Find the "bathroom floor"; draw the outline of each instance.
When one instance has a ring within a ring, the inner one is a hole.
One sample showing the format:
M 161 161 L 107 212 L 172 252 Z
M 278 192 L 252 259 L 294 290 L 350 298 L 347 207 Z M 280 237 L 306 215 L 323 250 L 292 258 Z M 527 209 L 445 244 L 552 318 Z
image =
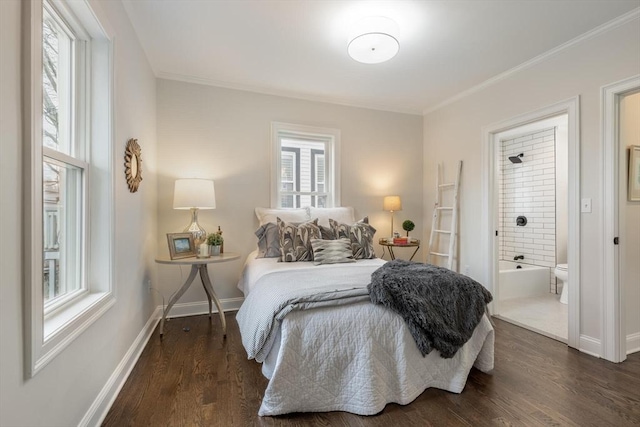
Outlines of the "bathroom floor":
M 528 329 L 549 337 L 566 343 L 568 338 L 568 306 L 559 302 L 559 295 L 550 293 L 545 295 L 537 296 L 507 299 L 500 302 L 500 312 L 498 317 L 506 321 Z

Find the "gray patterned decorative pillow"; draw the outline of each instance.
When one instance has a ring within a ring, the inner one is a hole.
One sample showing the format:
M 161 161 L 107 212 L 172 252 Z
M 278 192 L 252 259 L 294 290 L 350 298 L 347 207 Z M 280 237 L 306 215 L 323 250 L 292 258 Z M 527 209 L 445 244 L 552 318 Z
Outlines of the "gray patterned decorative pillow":
M 258 254 L 256 258 L 272 258 L 281 256 L 279 234 L 278 226 L 274 223 L 270 222 L 263 225 L 256 230 L 255 234 L 258 238 Z
M 333 219 L 329 219 L 330 226 L 336 239 L 343 238 L 350 238 L 350 232 L 352 225 L 344 223 L 341 223 Z M 364 217 L 364 218 L 355 224 L 362 223 L 368 224 L 368 217 Z
M 317 219 L 299 224 L 287 223 L 283 221 L 278 216 L 277 221 L 279 231 L 279 235 L 281 255 L 280 262 L 313 261 L 313 249 L 311 245 L 311 239 L 319 239 L 321 236 L 317 223 Z
M 330 219 L 329 221 L 332 228 L 337 239 L 346 238 L 350 239 L 352 252 L 355 259 L 371 259 L 376 257 L 373 245 L 373 240 L 376 230 L 368 222 L 368 217 L 364 217 L 363 219 L 351 225 L 338 223 L 337 221 Z
M 335 240 L 311 239 L 311 243 L 313 249 L 314 265 L 342 263 L 350 263 L 355 262 L 352 251 L 350 239 L 343 238 Z
M 330 227 L 326 227 L 322 225 L 318 225 L 321 233 L 321 238 L 325 240 L 334 240 L 337 238 L 335 234 L 333 229 Z

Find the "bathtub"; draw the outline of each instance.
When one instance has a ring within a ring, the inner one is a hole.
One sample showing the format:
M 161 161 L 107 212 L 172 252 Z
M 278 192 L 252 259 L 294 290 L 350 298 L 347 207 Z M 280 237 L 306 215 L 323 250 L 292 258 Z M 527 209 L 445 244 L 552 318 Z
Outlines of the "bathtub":
M 499 260 L 499 300 L 514 298 L 541 295 L 549 293 L 549 288 L 550 268 L 537 266 L 516 262 Z M 517 269 L 518 264 L 523 268 Z

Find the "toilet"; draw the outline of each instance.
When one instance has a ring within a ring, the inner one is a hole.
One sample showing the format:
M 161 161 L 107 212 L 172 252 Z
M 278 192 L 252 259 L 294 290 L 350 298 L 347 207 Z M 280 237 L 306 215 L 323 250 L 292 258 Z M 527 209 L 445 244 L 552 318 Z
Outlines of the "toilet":
M 568 290 L 569 286 L 568 277 L 568 264 L 558 264 L 554 270 L 554 274 L 557 279 L 563 282 L 563 287 L 560 299 L 560 303 L 564 304 L 568 304 Z

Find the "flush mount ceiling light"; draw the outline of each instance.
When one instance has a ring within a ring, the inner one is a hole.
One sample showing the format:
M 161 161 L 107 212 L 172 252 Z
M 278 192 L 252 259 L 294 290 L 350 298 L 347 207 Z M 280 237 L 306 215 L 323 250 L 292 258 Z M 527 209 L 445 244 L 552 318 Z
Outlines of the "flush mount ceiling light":
M 395 56 L 399 50 L 398 34 L 399 32 L 398 25 L 391 19 L 384 17 L 377 16 L 375 17 L 367 17 L 357 22 L 353 29 L 349 38 L 348 51 L 349 55 L 355 60 L 362 63 L 373 64 L 384 62 L 389 60 Z

